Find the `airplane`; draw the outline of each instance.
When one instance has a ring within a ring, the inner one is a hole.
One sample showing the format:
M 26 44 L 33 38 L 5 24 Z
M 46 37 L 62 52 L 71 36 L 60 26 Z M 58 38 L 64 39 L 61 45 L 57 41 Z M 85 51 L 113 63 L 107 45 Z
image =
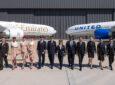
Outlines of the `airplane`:
M 22 23 L 12 22 L 0 21 L 0 36 L 10 37 L 8 38 L 16 37 L 20 38 L 24 36 L 29 36 L 27 35 L 32 36 L 50 36 L 56 33 L 56 31 L 53 27 L 45 25 L 38 24 L 34 24 Z
M 85 24 L 75 25 L 70 27 L 66 30 L 66 34 L 70 35 L 71 36 L 79 36 L 77 37 L 84 36 L 92 36 L 96 39 L 104 39 L 115 38 L 115 21 L 111 21 L 109 22 L 105 22 L 93 23 Z

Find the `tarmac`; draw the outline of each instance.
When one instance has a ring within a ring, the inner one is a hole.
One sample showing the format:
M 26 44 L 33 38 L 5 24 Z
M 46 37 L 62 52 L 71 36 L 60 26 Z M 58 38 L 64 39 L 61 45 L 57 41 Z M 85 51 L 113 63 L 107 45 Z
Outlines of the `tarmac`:
M 36 68 L 37 62 L 38 62 L 38 58 L 37 53 L 35 53 L 34 64 L 35 62 L 33 69 L 30 69 L 29 66 L 29 57 L 28 60 L 28 67 L 25 67 L 22 71 L 21 69 L 22 61 L 18 60 L 18 68 L 17 68 L 14 70 L 11 69 L 11 61 L 9 61 L 10 68 L 4 68 L 4 70 L 0 71 L 0 85 L 114 85 L 115 83 L 115 61 L 113 64 L 113 71 L 109 70 L 108 63 L 108 58 L 106 55 L 105 60 L 103 63 L 104 70 L 100 70 L 99 66 L 99 62 L 96 55 L 93 61 L 93 69 L 90 69 L 87 64 L 88 62 L 88 58 L 86 54 L 84 57 L 83 63 L 83 67 L 82 71 L 79 71 L 78 61 L 78 57 L 76 54 L 75 59 L 75 66 L 74 70 L 72 70 L 68 67 L 68 63 L 67 56 L 64 57 L 64 65 L 61 71 L 59 68 L 59 64 L 57 56 L 55 56 L 55 64 L 53 69 L 50 69 L 49 64 L 49 60 L 47 55 L 46 53 L 45 66 L 43 68 L 39 69 Z M 20 54 L 17 58 L 17 59 L 21 59 L 21 58 Z M 11 59 L 10 55 L 8 58 L 9 59 Z

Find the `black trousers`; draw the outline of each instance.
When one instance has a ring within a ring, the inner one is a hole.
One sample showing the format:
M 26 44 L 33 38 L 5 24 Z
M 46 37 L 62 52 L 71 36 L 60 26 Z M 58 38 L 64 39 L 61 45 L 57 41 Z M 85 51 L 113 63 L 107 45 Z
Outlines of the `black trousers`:
M 0 56 L 0 70 L 4 69 L 3 68 L 3 57 Z
M 41 69 L 41 66 L 44 66 L 45 58 L 45 54 L 39 53 L 38 52 L 39 60 L 38 64 Z
M 112 66 L 112 64 L 114 61 L 114 55 L 109 55 L 109 66 Z
M 53 54 L 49 53 L 48 55 L 51 67 L 55 66 L 54 65 L 54 55 L 56 54 L 51 53 Z
M 60 68 L 62 68 L 63 62 L 63 56 L 59 55 L 58 56 L 58 57 Z
M 78 56 L 79 60 L 79 67 L 82 68 L 82 63 L 84 56 L 84 54 L 80 54 L 79 52 Z
M 74 60 L 75 54 L 73 53 L 68 53 L 68 61 L 69 65 L 73 66 L 74 64 Z

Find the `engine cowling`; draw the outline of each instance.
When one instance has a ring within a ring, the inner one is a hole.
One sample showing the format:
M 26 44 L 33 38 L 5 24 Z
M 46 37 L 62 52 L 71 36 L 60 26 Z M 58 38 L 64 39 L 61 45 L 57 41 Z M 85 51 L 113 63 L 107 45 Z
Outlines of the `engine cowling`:
M 24 36 L 24 34 L 23 30 L 19 29 L 15 29 L 17 28 L 13 29 L 7 29 L 3 32 L 4 36 L 11 37 L 9 38 L 16 37 L 20 38 Z
M 112 33 L 110 29 L 97 29 L 94 31 L 94 35 L 96 39 L 107 39 L 111 37 L 112 35 Z

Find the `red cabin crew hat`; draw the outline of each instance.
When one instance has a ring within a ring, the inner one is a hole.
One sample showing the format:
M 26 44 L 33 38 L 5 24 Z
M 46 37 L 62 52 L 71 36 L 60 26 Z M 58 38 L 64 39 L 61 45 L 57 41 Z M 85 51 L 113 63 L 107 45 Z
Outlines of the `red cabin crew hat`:
M 32 37 L 29 38 L 34 39 L 33 35 Z
M 12 39 L 16 39 L 16 37 L 12 37 Z
M 27 38 L 25 37 L 24 35 L 23 39 Z

